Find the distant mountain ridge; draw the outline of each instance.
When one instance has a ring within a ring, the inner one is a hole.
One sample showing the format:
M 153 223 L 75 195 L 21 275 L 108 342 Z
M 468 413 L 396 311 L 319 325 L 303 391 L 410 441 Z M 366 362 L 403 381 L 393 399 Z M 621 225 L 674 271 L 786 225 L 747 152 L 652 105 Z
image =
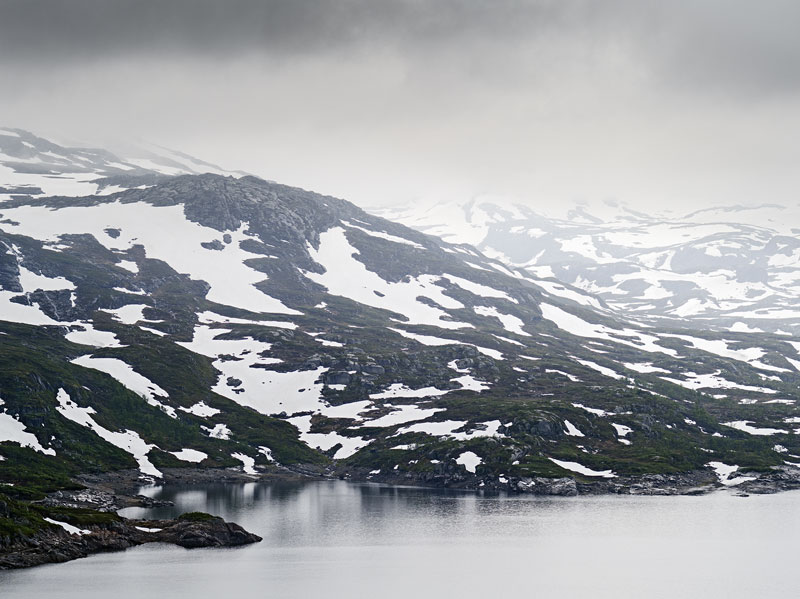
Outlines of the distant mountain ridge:
M 455 243 L 471 243 L 483 253 L 538 276 L 552 278 L 599 297 L 621 317 L 661 326 L 687 326 L 701 329 L 800 333 L 800 240 L 800 205 L 791 207 L 769 204 L 704 209 L 686 214 L 645 214 L 616 203 L 537 209 L 496 198 L 460 203 L 441 204 L 425 209 L 380 209 L 376 213 Z

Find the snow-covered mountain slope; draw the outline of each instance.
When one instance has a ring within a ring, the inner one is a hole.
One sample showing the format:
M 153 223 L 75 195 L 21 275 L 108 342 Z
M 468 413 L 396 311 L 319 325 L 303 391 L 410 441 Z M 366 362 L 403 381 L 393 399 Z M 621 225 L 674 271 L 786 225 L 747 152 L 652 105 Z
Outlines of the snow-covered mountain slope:
M 0 482 L 53 482 L 72 472 L 137 467 L 144 475 L 157 476 L 164 468 L 197 465 L 239 467 L 249 473 L 280 465 L 315 464 L 373 477 L 402 475 L 442 483 L 475 475 L 474 483 L 501 486 L 536 477 L 577 476 L 580 480 L 693 470 L 710 462 L 761 469 L 800 459 L 800 436 L 794 434 L 800 378 L 800 341 L 782 335 L 729 332 L 718 334 L 644 325 L 619 317 L 594 296 L 504 265 L 468 246 L 455 245 L 370 214 L 345 201 L 249 177 L 238 178 L 207 174 L 165 177 L 147 186 L 105 195 L 59 198 L 20 193 L 0 203 L 0 472 Z
M 6 128 L 0 127 L 0 201 L 15 196 L 82 196 L 113 193 L 127 188 L 149 186 L 167 176 L 209 173 L 226 175 L 243 174 L 224 170 L 217 166 L 197 159 L 185 154 L 148 144 L 141 144 L 130 150 L 130 155 L 123 158 L 103 149 L 65 147 L 21 129 Z
M 547 286 L 564 283 L 602 298 L 607 306 L 620 316 L 654 324 L 694 327 L 700 329 L 800 333 L 800 239 L 800 206 L 765 205 L 707 209 L 687 214 L 646 215 L 615 203 L 587 206 L 530 208 L 494 197 L 462 204 L 441 204 L 428 208 L 383 209 L 377 213 L 454 243 L 470 243 L 484 253 L 536 276 L 553 279 Z

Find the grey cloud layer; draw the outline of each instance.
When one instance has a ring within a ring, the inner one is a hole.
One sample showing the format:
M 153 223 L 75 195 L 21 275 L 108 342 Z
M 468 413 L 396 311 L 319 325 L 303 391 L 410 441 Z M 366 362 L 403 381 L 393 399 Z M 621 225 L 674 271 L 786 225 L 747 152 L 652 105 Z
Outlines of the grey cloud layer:
M 236 168 L 373 204 L 428 194 L 462 198 L 485 191 L 546 200 L 615 196 L 646 206 L 668 201 L 709 202 L 796 201 L 800 178 L 800 110 L 797 96 L 800 91 L 800 2 L 779 0 L 295 0 L 0 0 L 0 123 L 102 144 L 106 136 L 140 136 Z
M 795 30 L 800 18 L 800 3 L 790 0 L 749 1 L 741 0 L 608 0 L 601 2 L 589 0 L 434 0 L 158 0 L 1 0 L 0 5 L 0 62 L 7 64 L 37 63 L 53 67 L 75 61 L 160 54 L 173 59 L 225 59 L 242 54 L 259 53 L 282 57 L 348 50 L 373 50 L 388 47 L 412 58 L 428 53 L 460 48 L 468 55 L 477 46 L 481 52 L 513 54 L 515 45 L 528 45 L 537 40 L 547 45 L 554 37 L 592 53 L 594 46 L 616 44 L 637 53 L 656 77 L 693 87 L 719 86 L 757 92 L 792 89 L 800 85 L 800 39 Z

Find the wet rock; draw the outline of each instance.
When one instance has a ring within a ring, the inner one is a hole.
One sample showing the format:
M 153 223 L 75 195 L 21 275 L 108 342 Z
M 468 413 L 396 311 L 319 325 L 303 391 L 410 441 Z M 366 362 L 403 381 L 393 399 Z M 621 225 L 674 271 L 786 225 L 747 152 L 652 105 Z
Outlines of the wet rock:
M 23 289 L 19 281 L 19 269 L 16 256 L 10 253 L 3 252 L 0 256 L 0 286 L 3 290 L 21 293 Z
M 156 507 L 170 507 L 174 505 L 173 501 L 165 500 L 160 500 L 149 497 L 142 495 L 136 495 L 135 498 L 138 502 L 141 507 L 151 508 Z
M 44 499 L 42 503 L 47 506 L 56 507 L 91 509 L 107 512 L 114 511 L 120 507 L 117 497 L 112 493 L 104 491 L 88 489 L 82 489 L 76 491 L 60 490 L 50 494 Z
M 561 439 L 565 434 L 562 425 L 558 422 L 552 422 L 548 420 L 534 420 L 521 419 L 512 421 L 511 425 L 504 428 L 512 434 L 526 433 L 540 436 L 549 439 Z
M 196 513 L 182 515 L 173 523 L 157 532 L 144 534 L 152 536 L 152 540 L 174 544 L 188 548 L 211 547 L 231 547 L 249 544 L 261 541 L 261 537 L 247 531 L 237 524 L 226 522 L 221 518 Z M 137 524 L 142 528 L 154 529 L 164 525 L 159 521 L 150 521 Z
M 216 239 L 210 242 L 201 242 L 201 246 L 206 249 L 220 251 L 224 249 L 224 244 L 220 240 Z
M 331 385 L 338 384 L 347 385 L 351 381 L 351 376 L 348 372 L 344 371 L 335 371 L 326 373 L 324 379 L 325 383 Z
M 782 491 L 800 489 L 800 468 L 788 466 L 781 466 L 773 469 L 773 471 L 759 475 L 755 480 L 744 482 L 737 487 L 742 493 L 749 494 L 770 494 Z
M 576 496 L 578 492 L 576 481 L 572 478 L 558 478 L 554 479 L 550 478 L 535 477 L 531 478 L 521 478 L 508 486 L 514 488 L 519 492 L 540 495 L 569 496 Z
M 377 364 L 371 363 L 372 364 L 367 364 L 362 367 L 362 372 L 366 374 L 373 375 L 381 375 L 385 373 L 385 368 Z

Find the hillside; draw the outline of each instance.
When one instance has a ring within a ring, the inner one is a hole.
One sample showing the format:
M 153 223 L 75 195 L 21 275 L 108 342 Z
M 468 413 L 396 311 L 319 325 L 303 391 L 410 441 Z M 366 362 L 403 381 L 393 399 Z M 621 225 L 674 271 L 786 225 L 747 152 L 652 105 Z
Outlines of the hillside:
M 248 176 L 146 172 L 114 174 L 97 165 L 125 160 L 98 154 L 88 178 L 95 189 L 55 195 L 35 186 L 18 160 L 3 159 L 9 177 L 0 217 L 0 482 L 49 490 L 69 485 L 74 474 L 136 468 L 146 477 L 158 478 L 166 468 L 227 467 L 254 474 L 281 468 L 332 473 L 355 478 L 534 490 L 545 479 L 632 485 L 643 475 L 679 475 L 702 471 L 726 484 L 800 461 L 797 402 L 800 379 L 800 340 L 779 332 L 732 332 L 679 320 L 630 319 L 604 299 L 565 284 L 541 271 L 513 267 L 464 244 L 455 244 L 365 212 L 349 202 Z M 35 159 L 38 179 L 76 179 L 81 151 L 47 150 L 64 157 L 59 172 Z M 24 132 L 0 133 L 6 158 Z M 734 480 L 736 468 L 753 473 Z

